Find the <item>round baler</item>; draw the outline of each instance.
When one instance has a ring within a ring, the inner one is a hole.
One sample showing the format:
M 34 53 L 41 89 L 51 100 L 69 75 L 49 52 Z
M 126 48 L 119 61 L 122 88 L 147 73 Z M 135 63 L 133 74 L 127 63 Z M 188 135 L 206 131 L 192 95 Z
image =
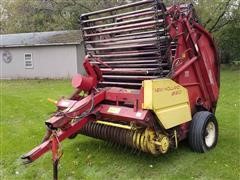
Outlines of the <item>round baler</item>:
M 53 153 L 54 170 L 56 178 L 57 165 L 60 155 L 59 149 L 61 141 L 67 138 L 73 138 L 81 134 L 101 139 L 155 155 L 167 153 L 169 149 L 178 147 L 179 142 L 187 138 L 192 151 L 205 152 L 216 146 L 218 137 L 218 126 L 215 113 L 219 92 L 219 64 L 218 55 L 212 37 L 199 22 L 192 4 L 173 5 L 167 8 L 161 0 L 144 0 L 141 1 L 84 14 L 80 18 L 82 34 L 86 55 L 83 61 L 83 65 L 85 69 L 85 74 L 73 76 L 72 83 L 76 91 L 68 98 L 62 98 L 56 102 L 57 110 L 50 119 L 46 120 L 47 131 L 42 144 L 38 146 L 22 157 L 27 162 L 32 162 L 51 149 Z

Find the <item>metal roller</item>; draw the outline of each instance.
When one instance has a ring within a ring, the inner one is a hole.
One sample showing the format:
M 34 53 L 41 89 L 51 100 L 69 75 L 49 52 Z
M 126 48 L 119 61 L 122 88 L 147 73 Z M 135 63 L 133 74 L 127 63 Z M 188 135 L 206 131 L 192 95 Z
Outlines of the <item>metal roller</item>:
M 123 146 L 127 146 L 144 152 L 154 154 L 154 155 L 159 154 L 163 154 L 167 152 L 170 146 L 170 142 L 167 136 L 163 134 L 159 133 L 158 136 L 155 131 L 149 128 L 135 129 L 134 131 L 129 125 L 128 127 L 130 128 L 123 128 L 121 124 L 116 124 L 105 122 L 103 125 L 101 120 L 98 124 L 98 122 L 89 122 L 81 129 L 79 133 L 88 136 L 118 144 Z
M 148 12 L 154 12 L 152 7 L 149 8 L 141 9 L 140 10 L 132 11 L 126 13 L 122 13 L 114 15 L 101 17 L 99 18 L 84 20 L 80 21 L 83 23 L 88 23 L 97 21 L 101 21 L 115 18 L 119 18 L 125 16 L 131 15 L 135 16 L 139 14 L 139 13 Z M 84 17 L 87 15 L 85 14 L 83 14 L 82 17 Z M 85 18 L 81 18 L 83 19 Z

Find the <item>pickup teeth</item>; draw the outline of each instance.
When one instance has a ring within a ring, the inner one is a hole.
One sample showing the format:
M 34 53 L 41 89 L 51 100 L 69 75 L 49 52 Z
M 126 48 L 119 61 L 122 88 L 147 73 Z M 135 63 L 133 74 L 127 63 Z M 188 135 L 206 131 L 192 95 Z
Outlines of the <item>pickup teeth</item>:
M 79 133 L 88 136 L 104 140 L 109 142 L 112 147 L 118 148 L 122 146 L 133 148 L 130 152 L 137 154 L 141 153 L 139 152 L 144 152 L 152 154 L 159 154 L 166 153 L 168 149 L 168 147 L 164 149 L 158 144 L 161 144 L 161 138 L 165 138 L 166 140 L 166 136 L 162 135 L 158 136 L 157 135 L 153 130 L 147 128 L 147 129 L 141 128 L 143 129 L 131 130 L 126 129 L 105 125 L 94 122 L 90 121 L 92 122 L 89 122 L 81 129 Z M 159 140 L 158 143 L 154 143 L 158 140 Z

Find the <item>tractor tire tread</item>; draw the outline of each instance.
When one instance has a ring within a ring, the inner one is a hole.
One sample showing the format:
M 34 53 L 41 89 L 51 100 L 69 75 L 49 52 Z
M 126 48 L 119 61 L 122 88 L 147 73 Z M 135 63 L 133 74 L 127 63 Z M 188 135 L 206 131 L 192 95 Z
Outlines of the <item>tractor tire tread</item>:
M 203 130 L 208 122 L 210 118 L 213 118 L 213 121 L 215 121 L 215 123 L 217 130 L 217 134 L 218 132 L 218 128 L 216 123 L 216 119 L 214 115 L 210 112 L 206 111 L 201 111 L 194 114 L 190 127 L 189 135 L 188 138 L 189 144 L 191 148 L 194 152 L 204 153 L 204 152 L 208 151 L 208 150 L 202 137 Z M 216 145 L 216 141 L 213 146 L 212 148 Z M 217 138 L 216 136 L 216 140 L 217 142 Z

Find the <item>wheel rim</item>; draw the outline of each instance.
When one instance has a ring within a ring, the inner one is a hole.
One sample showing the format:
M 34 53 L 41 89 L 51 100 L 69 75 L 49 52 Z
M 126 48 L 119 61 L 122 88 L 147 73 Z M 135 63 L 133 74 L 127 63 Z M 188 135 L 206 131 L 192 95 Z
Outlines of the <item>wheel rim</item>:
M 216 135 L 216 131 L 215 124 L 211 121 L 207 124 L 206 128 L 205 141 L 205 142 L 208 147 L 210 147 L 214 144 Z

